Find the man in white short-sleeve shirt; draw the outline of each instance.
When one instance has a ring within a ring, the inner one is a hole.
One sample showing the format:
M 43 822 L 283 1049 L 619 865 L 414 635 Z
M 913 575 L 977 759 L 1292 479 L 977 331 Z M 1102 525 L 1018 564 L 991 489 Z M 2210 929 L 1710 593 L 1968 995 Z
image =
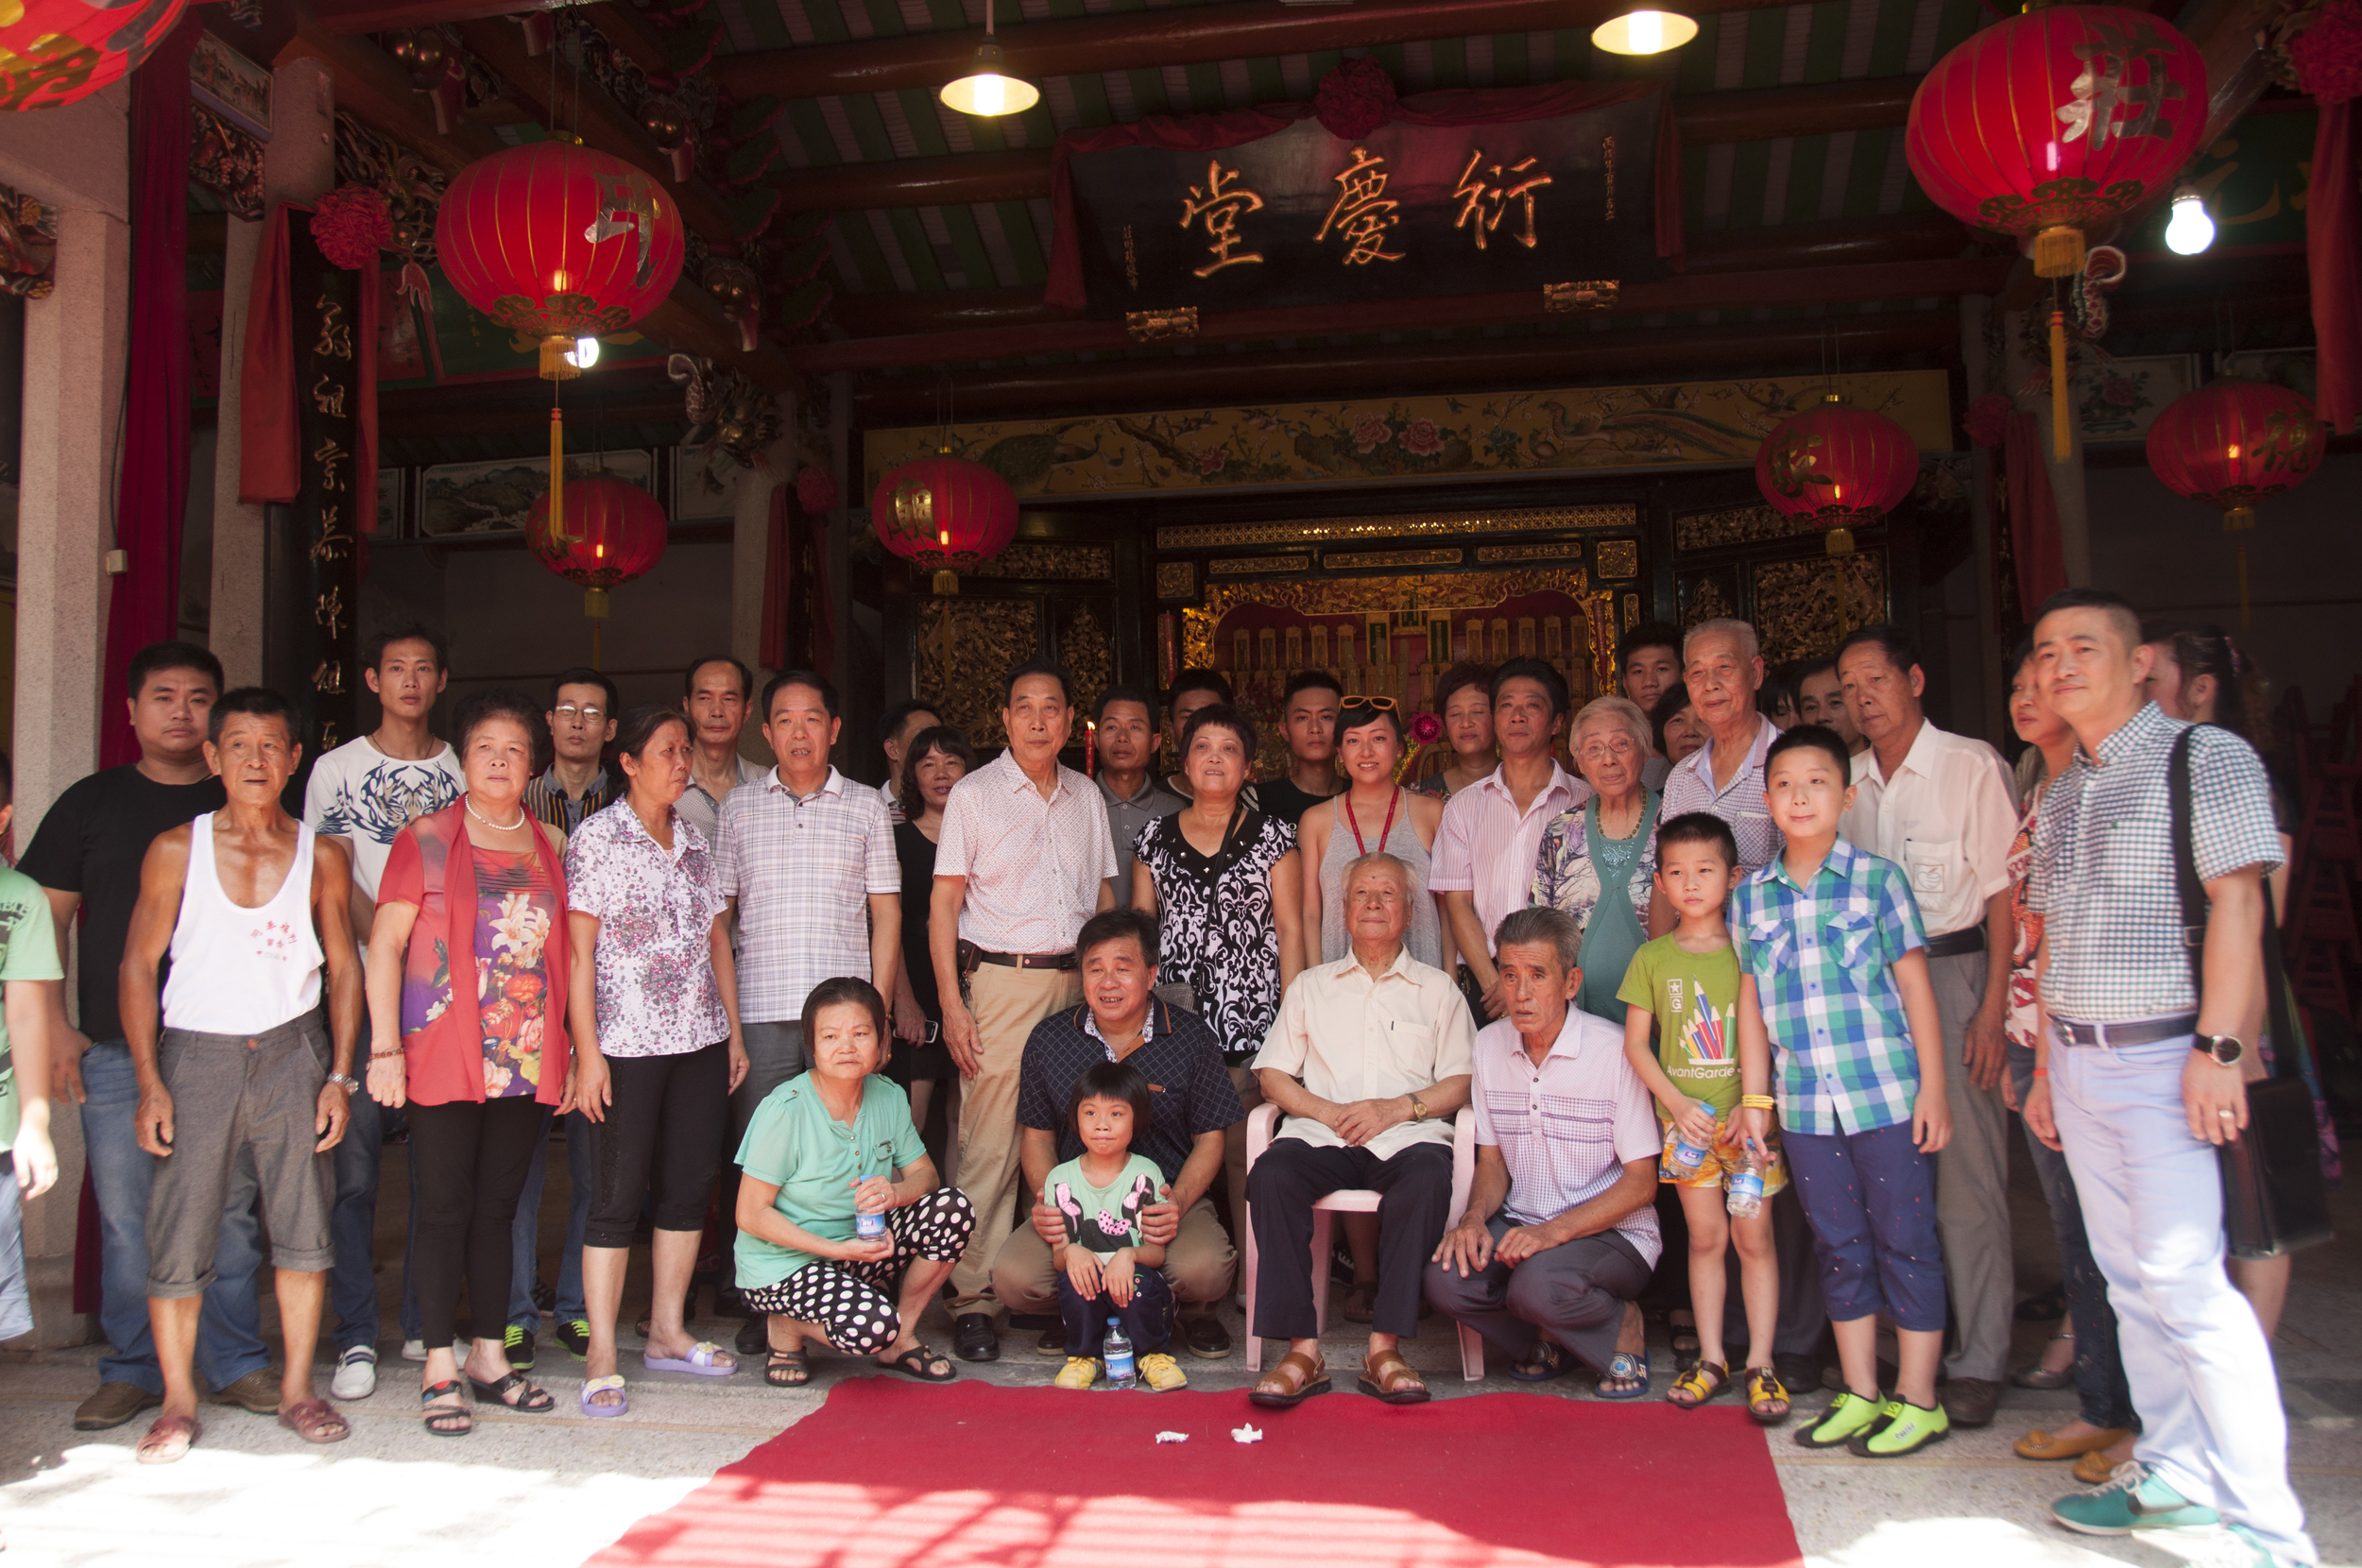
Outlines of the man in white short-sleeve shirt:
M 1926 931 L 1928 962 L 1950 1070 L 1943 1075 L 1954 1132 L 1937 1165 L 1937 1218 L 1958 1341 L 1944 1362 L 1943 1404 L 1954 1426 L 1979 1427 L 1993 1421 L 2010 1354 L 2015 1302 L 2008 1183 L 2009 1114 L 1999 1087 L 2007 1058 L 2003 1029 L 2014 933 L 2008 861 L 2017 820 L 2004 763 L 1990 743 L 1940 730 L 1924 716 L 1926 677 L 1910 641 L 1895 627 L 1873 624 L 1852 633 L 1840 647 L 1838 668 L 1843 702 L 1869 748 L 1853 758 L 1854 804 L 1840 819 L 1840 832 L 1857 847 L 1892 861 L 1906 871 Z
M 1439 1312 L 1475 1328 L 1514 1358 L 1521 1373 L 1542 1376 L 1560 1371 L 1568 1352 L 1601 1376 L 1601 1392 L 1626 1397 L 1646 1388 L 1644 1323 L 1634 1300 L 1650 1281 L 1663 1245 L 1653 1206 L 1662 1142 L 1650 1098 L 1626 1057 L 1622 1031 L 1571 1005 L 1581 987 L 1581 928 L 1562 911 L 1536 906 L 1511 913 L 1498 930 L 1498 956 L 1511 1012 L 1478 1034 L 1473 1054 L 1477 1165 L 1468 1205 L 1459 1224 L 1444 1237 L 1427 1272 L 1426 1292 Z
M 363 679 L 381 703 L 382 718 L 376 730 L 325 752 L 314 764 L 305 788 L 304 819 L 317 836 L 341 838 L 351 859 L 351 929 L 366 953 L 378 887 L 395 838 L 413 821 L 449 807 L 465 785 L 454 749 L 429 732 L 429 712 L 447 684 L 446 650 L 441 636 L 418 623 L 384 630 L 365 644 Z M 336 1362 L 330 1391 L 339 1400 L 365 1397 L 374 1390 L 380 1304 L 373 1260 L 375 1211 L 385 1116 L 365 1087 L 350 1096 L 348 1131 L 333 1151 L 336 1185 L 332 1224 L 334 1257 L 327 1287 L 334 1322 L 329 1338 Z M 419 1338 L 419 1325 L 404 1321 L 404 1340 Z
M 1055 663 L 1020 664 L 1007 678 L 1001 719 L 1009 745 L 1000 758 L 958 780 L 947 801 L 937 846 L 928 936 L 943 1014 L 942 1036 L 963 1076 L 957 1179 L 979 1217 L 967 1249 L 952 1274 L 955 1352 L 971 1362 L 998 1358 L 992 1265 L 1011 1229 L 1021 1171 L 1017 1100 L 1023 1050 L 1036 1023 L 1083 999 L 1074 943 L 1087 919 L 1115 905 L 1116 862 L 1103 797 L 1091 779 L 1057 761 L 1073 724 L 1070 678 Z

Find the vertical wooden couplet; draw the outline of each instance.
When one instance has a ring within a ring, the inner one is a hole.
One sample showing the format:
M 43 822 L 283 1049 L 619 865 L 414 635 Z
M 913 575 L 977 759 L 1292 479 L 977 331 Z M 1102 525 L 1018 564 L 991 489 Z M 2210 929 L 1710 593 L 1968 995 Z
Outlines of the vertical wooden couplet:
M 325 261 L 310 235 L 310 214 L 289 209 L 289 275 L 300 438 L 300 488 L 283 527 L 273 529 L 271 598 L 284 609 L 271 619 L 285 643 L 267 662 L 275 680 L 299 707 L 300 732 L 309 761 L 353 737 L 357 709 L 358 537 L 374 523 L 356 515 L 360 390 L 359 288 L 375 283 L 374 275 L 345 270 Z

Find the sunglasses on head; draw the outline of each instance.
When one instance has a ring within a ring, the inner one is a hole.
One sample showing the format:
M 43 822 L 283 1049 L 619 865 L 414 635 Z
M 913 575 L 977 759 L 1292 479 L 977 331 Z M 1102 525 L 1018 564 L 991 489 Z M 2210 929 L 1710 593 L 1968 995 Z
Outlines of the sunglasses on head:
M 1349 713 L 1357 709 L 1370 709 L 1381 712 L 1396 712 L 1401 706 L 1396 699 L 1388 696 L 1377 695 L 1373 696 L 1358 696 L 1345 705 L 1344 711 Z

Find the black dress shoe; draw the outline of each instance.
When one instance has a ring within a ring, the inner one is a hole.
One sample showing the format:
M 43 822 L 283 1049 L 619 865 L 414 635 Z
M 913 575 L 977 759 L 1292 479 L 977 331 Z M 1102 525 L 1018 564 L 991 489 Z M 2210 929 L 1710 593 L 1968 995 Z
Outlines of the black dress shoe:
M 961 1358 L 972 1362 L 985 1362 L 997 1360 L 1001 1352 L 991 1313 L 962 1313 L 954 1319 L 954 1350 Z
M 735 1347 L 740 1356 L 753 1356 L 764 1354 L 768 1348 L 767 1316 L 757 1316 L 745 1321 L 736 1332 L 734 1341 Z
M 1035 1346 L 1035 1354 L 1046 1357 L 1063 1357 L 1067 1355 L 1066 1337 L 1063 1325 L 1043 1329 Z
M 2000 1389 L 1998 1382 L 1971 1378 L 1954 1378 L 1947 1383 L 1940 1399 L 1953 1427 L 1977 1428 L 1990 1425 L 1994 1419 Z
M 1191 1355 L 1207 1359 L 1221 1359 L 1232 1355 L 1232 1341 L 1214 1310 L 1209 1310 L 1179 1317 L 1176 1323 L 1183 1345 Z

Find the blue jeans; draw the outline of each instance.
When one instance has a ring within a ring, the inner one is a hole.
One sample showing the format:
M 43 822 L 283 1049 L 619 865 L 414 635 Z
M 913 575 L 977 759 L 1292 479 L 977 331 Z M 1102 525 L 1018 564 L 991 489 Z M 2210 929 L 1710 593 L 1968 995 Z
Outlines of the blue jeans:
M 334 1330 L 327 1337 L 335 1355 L 357 1346 L 375 1347 L 380 1332 L 378 1291 L 374 1271 L 374 1229 L 381 1158 L 387 1115 L 364 1089 L 350 1097 L 350 1116 L 345 1135 L 332 1152 L 335 1186 L 331 1224 L 334 1259 L 328 1283 L 328 1305 L 334 1315 Z
M 146 1295 L 148 1266 L 145 1225 L 155 1158 L 139 1148 L 135 1127 L 140 1091 L 128 1043 L 118 1039 L 94 1043 L 80 1061 L 86 1099 L 80 1110 L 86 1154 L 99 1209 L 101 1231 L 101 1327 L 113 1350 L 100 1361 L 100 1382 L 131 1382 L 157 1395 L 164 1389 L 151 1333 Z M 215 1255 L 215 1283 L 204 1292 L 196 1354 L 196 1371 L 214 1389 L 271 1364 L 261 1336 L 255 1276 L 264 1260 L 250 1155 L 242 1154 L 231 1203 L 225 1212 Z
M 1916 1148 L 1909 1120 L 1867 1132 L 1809 1135 L 1783 1128 L 1783 1149 L 1814 1235 L 1831 1321 L 1849 1322 L 1885 1311 L 1897 1329 L 1941 1333 L 1946 1325 L 1947 1290 L 1937 1224 L 1932 1161 Z
M 2181 1082 L 2193 1044 L 2189 1034 L 2123 1047 L 2062 1045 L 2055 1036 L 2048 1057 L 2055 1118 L 2078 1190 L 2091 1245 L 2116 1309 L 2123 1366 L 2144 1425 L 2134 1455 L 2185 1499 L 2218 1510 L 2225 1522 L 2249 1526 L 2280 1559 L 2302 1564 L 2318 1561 L 2287 1474 L 2285 1421 L 2273 1358 L 2254 1312 L 2226 1276 L 2219 1157 L 2212 1146 L 2190 1135 Z
M 2093 1256 L 2075 1184 L 2064 1154 L 2043 1144 L 2028 1126 L 2026 1133 L 2033 1167 L 2050 1210 L 2061 1260 L 2062 1286 L 2075 1334 L 2076 1353 L 2073 1369 L 2081 1420 L 2102 1429 L 2137 1426 L 2118 1347 L 2115 1315 L 2109 1303 L 2106 1281 Z M 2023 1105 L 2031 1082 L 2036 1057 L 2032 1048 L 2008 1047 L 2008 1064 L 2017 1102 Z
M 569 1217 L 556 1293 L 555 1319 L 560 1322 L 587 1319 L 582 1278 L 582 1252 L 595 1178 L 595 1126 L 577 1111 L 566 1117 L 571 1191 Z M 512 1226 L 514 1260 L 507 1323 L 538 1331 L 539 1314 L 532 1300 L 538 1263 L 538 1222 L 550 1144 L 547 1126 L 537 1143 Z

